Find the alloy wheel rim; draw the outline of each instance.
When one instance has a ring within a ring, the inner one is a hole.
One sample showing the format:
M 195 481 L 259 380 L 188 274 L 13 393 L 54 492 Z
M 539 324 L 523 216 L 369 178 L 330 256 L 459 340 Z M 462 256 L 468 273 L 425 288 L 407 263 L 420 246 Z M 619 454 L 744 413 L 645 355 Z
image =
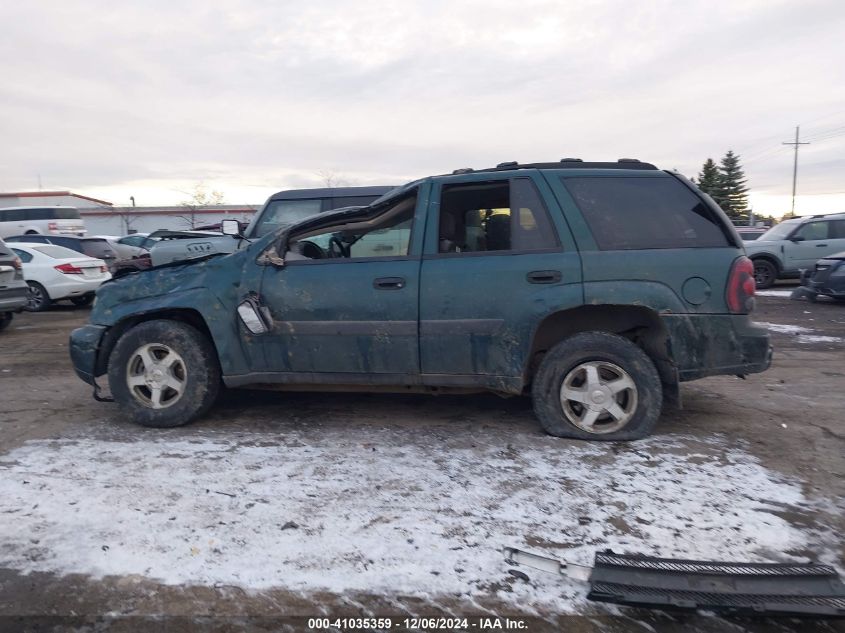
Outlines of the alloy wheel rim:
M 43 294 L 39 288 L 34 286 L 29 286 L 29 291 L 27 299 L 29 309 L 36 310 L 42 306 L 44 301 Z
M 188 374 L 185 362 L 177 352 L 165 344 L 152 343 L 143 345 L 133 352 L 127 365 L 126 380 L 130 393 L 134 399 L 147 408 L 162 409 L 172 406 L 178 402 L 184 393 Z
M 567 419 L 579 429 L 592 434 L 605 434 L 615 432 L 628 424 L 636 412 L 638 401 L 638 395 L 635 382 L 627 372 L 616 364 L 604 361 L 587 361 L 578 365 L 566 374 L 560 388 L 560 400 L 563 412 Z

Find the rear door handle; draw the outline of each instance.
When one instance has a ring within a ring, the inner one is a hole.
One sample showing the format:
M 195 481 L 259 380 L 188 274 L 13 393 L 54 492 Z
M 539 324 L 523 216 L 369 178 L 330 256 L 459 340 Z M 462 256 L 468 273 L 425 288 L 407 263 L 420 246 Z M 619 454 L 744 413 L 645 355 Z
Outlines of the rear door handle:
M 561 272 L 556 270 L 542 270 L 540 271 L 532 271 L 527 274 L 527 279 L 530 283 L 541 284 L 547 284 L 560 282 L 562 278 Z
M 372 282 L 375 289 L 401 289 L 405 287 L 405 279 L 401 277 L 384 277 L 382 278 L 377 278 Z

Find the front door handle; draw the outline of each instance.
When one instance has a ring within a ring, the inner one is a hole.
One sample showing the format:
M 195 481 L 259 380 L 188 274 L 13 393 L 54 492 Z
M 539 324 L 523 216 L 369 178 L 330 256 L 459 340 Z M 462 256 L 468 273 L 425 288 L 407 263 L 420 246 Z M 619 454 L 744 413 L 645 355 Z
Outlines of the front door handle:
M 816 247 L 826 247 L 829 245 L 825 244 L 817 244 Z
M 529 283 L 542 284 L 548 284 L 560 282 L 562 277 L 561 272 L 556 270 L 542 270 L 540 271 L 532 271 L 527 274 L 527 279 Z
M 401 277 L 384 277 L 382 278 L 377 278 L 372 282 L 375 289 L 401 289 L 405 287 L 406 280 Z

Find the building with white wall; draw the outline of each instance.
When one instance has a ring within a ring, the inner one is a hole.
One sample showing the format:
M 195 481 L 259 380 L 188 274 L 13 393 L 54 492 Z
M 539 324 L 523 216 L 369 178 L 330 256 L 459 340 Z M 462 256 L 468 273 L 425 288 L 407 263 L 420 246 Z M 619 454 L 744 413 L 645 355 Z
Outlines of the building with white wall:
M 35 191 L 26 192 L 0 193 L 0 207 L 33 206 L 68 206 L 77 208 L 85 223 L 88 235 L 123 235 L 136 232 L 151 232 L 159 229 L 182 230 L 218 223 L 224 219 L 235 219 L 248 223 L 261 205 L 223 205 L 136 207 L 116 207 L 110 202 L 66 191 Z
M 248 223 L 260 205 L 209 205 L 193 207 L 177 206 L 153 207 L 119 207 L 79 209 L 89 235 L 123 235 L 136 232 L 148 233 L 159 229 L 182 230 L 218 223 L 225 219 L 234 219 Z

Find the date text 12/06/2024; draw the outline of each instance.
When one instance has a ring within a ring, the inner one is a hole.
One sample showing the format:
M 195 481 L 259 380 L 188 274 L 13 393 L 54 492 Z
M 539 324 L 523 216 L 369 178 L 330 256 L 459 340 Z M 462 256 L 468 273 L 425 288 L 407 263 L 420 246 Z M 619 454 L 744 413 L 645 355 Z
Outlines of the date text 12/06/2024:
M 406 631 L 429 630 L 467 631 L 528 630 L 528 624 L 525 619 L 515 618 L 492 617 L 454 618 L 431 617 L 397 618 L 385 617 L 381 618 L 312 618 L 308 620 L 308 630 L 393 630 Z

